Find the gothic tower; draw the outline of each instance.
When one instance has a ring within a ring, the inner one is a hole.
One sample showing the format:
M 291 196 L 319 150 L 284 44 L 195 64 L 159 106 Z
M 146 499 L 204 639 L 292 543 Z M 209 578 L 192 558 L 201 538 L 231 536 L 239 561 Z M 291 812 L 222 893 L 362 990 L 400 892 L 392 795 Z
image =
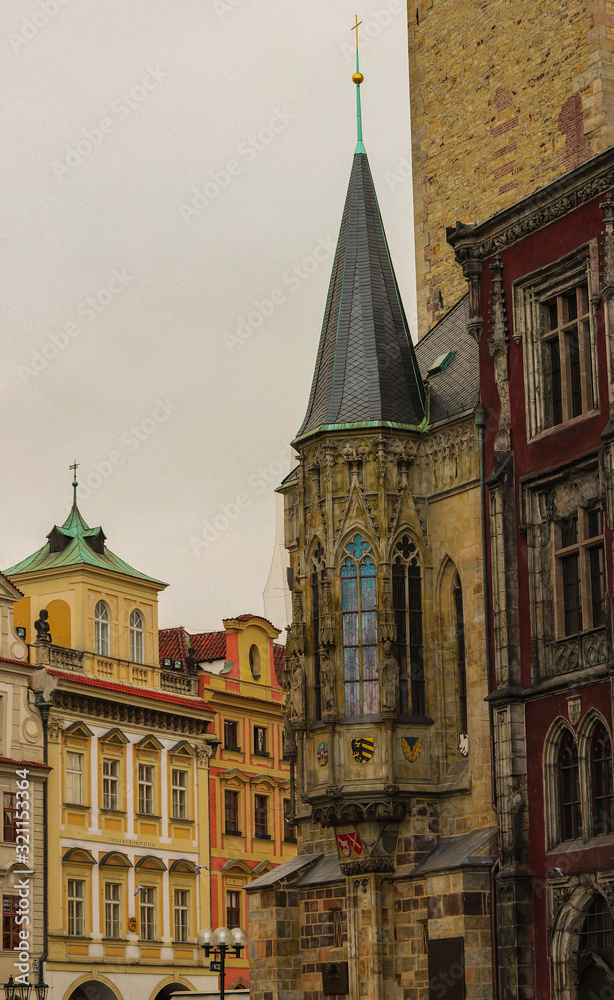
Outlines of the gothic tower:
M 492 812 L 480 522 L 479 429 L 474 411 L 477 395 L 477 346 L 467 333 L 467 300 L 463 300 L 413 349 L 359 125 L 359 133 L 337 245 L 310 397 L 304 421 L 293 443 L 300 463 L 279 488 L 285 500 L 285 542 L 290 554 L 293 614 L 287 645 L 285 751 L 293 763 L 299 854 L 248 886 L 252 940 L 249 966 L 254 1000 L 287 1000 L 299 995 L 315 1000 L 327 994 L 426 1000 L 431 980 L 450 998 L 491 996 L 490 873 L 496 831 Z M 356 74 L 358 108 L 362 75 Z
M 614 143 L 614 76 L 612 68 L 614 9 L 610 0 L 487 0 L 408 0 L 409 58 L 415 235 L 419 334 L 420 338 L 464 292 L 463 280 L 445 236 L 446 226 L 483 220 L 527 196 Z

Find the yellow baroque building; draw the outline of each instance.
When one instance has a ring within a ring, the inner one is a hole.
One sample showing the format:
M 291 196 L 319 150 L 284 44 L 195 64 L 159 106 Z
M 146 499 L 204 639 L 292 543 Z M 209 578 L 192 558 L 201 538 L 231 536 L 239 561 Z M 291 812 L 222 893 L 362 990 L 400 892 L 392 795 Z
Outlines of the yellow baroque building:
M 285 649 L 275 641 L 280 631 L 262 617 L 246 614 L 223 620 L 224 630 L 190 635 L 184 628 L 163 629 L 160 633 L 161 665 L 191 669 L 196 663 L 202 672 L 200 678 L 201 692 L 215 713 L 214 729 L 221 747 L 210 765 L 211 854 L 211 926 L 243 926 L 250 934 L 245 891 L 255 879 L 296 855 L 296 832 L 292 819 L 289 763 L 284 758 L 282 677 Z M 227 958 L 226 988 L 246 988 L 250 982 L 246 951 L 240 958 Z
M 15 624 L 29 645 L 31 663 L 37 667 L 32 679 L 45 724 L 48 748 L 48 925 L 43 947 L 43 969 L 53 1000 L 167 1000 L 172 991 L 217 989 L 218 976 L 211 975 L 197 940 L 197 928 L 210 924 L 209 835 L 209 769 L 216 738 L 208 732 L 215 712 L 198 691 L 197 677 L 159 667 L 157 594 L 167 585 L 132 568 L 107 548 L 102 528 L 88 528 L 75 500 L 64 525 L 53 527 L 41 549 L 6 572 L 24 595 L 15 604 Z

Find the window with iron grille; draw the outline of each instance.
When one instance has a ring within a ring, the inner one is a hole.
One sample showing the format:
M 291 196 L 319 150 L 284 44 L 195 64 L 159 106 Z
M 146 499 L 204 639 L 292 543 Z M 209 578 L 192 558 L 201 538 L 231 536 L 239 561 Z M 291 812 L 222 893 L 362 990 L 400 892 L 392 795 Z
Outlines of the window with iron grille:
M 602 509 L 586 510 L 579 508 L 574 514 L 554 525 L 556 562 L 556 614 L 557 636 L 568 636 L 601 626 L 605 623 L 605 606 L 606 588 L 604 542 L 604 518 Z
M 268 838 L 268 797 L 256 794 L 255 797 L 255 836 L 258 838 Z
M 225 833 L 239 833 L 239 794 L 235 791 L 225 790 L 224 796 L 225 816 Z
M 596 894 L 588 908 L 579 939 L 579 950 L 597 952 L 614 947 L 614 924 L 610 910 L 604 897 Z
M 68 884 L 67 900 L 68 904 L 68 936 L 84 936 L 85 932 L 85 923 L 84 894 L 85 884 L 83 880 L 69 879 Z
M 226 926 L 230 929 L 240 926 L 240 892 L 228 890 L 226 893 Z
M 296 842 L 296 827 L 292 820 L 291 802 L 288 798 L 283 800 L 284 822 L 284 840 L 290 842 Z
M 3 838 L 5 842 L 15 843 L 17 835 L 16 814 L 18 811 L 16 793 L 11 793 L 3 792 Z
M 238 724 L 236 721 L 224 720 L 224 744 L 226 749 L 240 749 L 238 739 Z
M 179 819 L 183 819 L 187 818 L 187 771 L 176 769 L 172 769 L 172 818 Z
M 117 883 L 105 883 L 104 890 L 105 932 L 106 938 L 121 938 L 121 885 Z
M 181 889 L 174 889 L 174 941 L 184 943 L 189 941 L 189 891 Z
M 142 887 L 140 894 L 140 936 L 142 940 L 149 941 L 156 940 L 155 899 L 155 887 Z
M 116 759 L 107 758 L 103 760 L 103 808 L 110 810 L 119 810 L 119 761 Z
M 20 926 L 15 922 L 20 912 L 19 909 L 20 896 L 3 895 L 2 900 L 3 908 L 2 906 L 3 918 L 2 930 L 3 950 L 9 951 L 19 947 L 19 932 Z
M 138 783 L 138 809 L 139 813 L 153 815 L 154 811 L 154 767 L 151 765 L 139 764 L 138 771 L 139 778 Z
M 581 805 L 578 755 L 576 743 L 571 733 L 566 729 L 560 742 L 558 762 L 559 770 L 559 812 L 561 841 L 575 840 L 581 835 Z
M 73 804 L 83 804 L 83 754 L 72 752 L 66 752 L 66 802 Z
M 613 810 L 612 753 L 611 740 L 603 724 L 599 723 L 595 728 L 591 741 L 590 752 L 592 830 L 593 836 L 611 833 L 613 828 Z

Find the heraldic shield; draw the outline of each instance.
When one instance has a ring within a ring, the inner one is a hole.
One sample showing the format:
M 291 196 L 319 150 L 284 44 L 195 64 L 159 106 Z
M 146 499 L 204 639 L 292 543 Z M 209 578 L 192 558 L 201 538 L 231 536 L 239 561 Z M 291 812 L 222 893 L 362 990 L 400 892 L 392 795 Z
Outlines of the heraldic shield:
M 422 747 L 422 739 L 418 737 L 412 737 L 408 736 L 401 738 L 401 745 L 402 751 L 407 760 L 411 762 L 415 762 L 419 758 Z
M 351 749 L 352 755 L 356 761 L 362 763 L 366 762 L 372 758 L 374 751 L 374 737 L 360 737 L 351 739 Z

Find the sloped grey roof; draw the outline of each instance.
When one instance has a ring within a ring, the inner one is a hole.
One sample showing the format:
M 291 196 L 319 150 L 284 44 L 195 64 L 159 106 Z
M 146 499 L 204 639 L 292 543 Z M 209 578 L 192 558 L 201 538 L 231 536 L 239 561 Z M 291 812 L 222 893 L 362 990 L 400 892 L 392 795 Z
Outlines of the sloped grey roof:
M 297 436 L 313 433 L 319 429 L 376 423 L 416 427 L 424 417 L 424 391 L 392 263 L 366 154 L 357 152 L 354 158 L 335 256 L 307 413 Z
M 414 875 L 445 869 L 479 865 L 492 865 L 494 858 L 489 855 L 478 853 L 497 833 L 497 826 L 482 828 L 460 836 L 442 838 L 426 858 L 415 867 L 410 874 Z
M 252 891 L 254 889 L 261 889 L 267 886 L 273 885 L 303 868 L 313 865 L 318 860 L 322 857 L 321 853 L 311 855 L 300 855 L 283 862 L 245 887 L 247 892 Z
M 429 369 L 437 358 L 449 351 L 455 351 L 455 356 L 444 371 L 430 377 L 430 424 L 436 423 L 474 408 L 479 392 L 479 351 L 477 342 L 467 332 L 468 314 L 468 296 L 464 295 L 416 345 L 415 352 L 423 380 L 426 381 Z
M 337 854 L 333 855 L 323 855 L 312 868 L 308 869 L 299 879 L 296 884 L 301 887 L 312 885 L 343 881 L 345 877 L 341 871 Z

